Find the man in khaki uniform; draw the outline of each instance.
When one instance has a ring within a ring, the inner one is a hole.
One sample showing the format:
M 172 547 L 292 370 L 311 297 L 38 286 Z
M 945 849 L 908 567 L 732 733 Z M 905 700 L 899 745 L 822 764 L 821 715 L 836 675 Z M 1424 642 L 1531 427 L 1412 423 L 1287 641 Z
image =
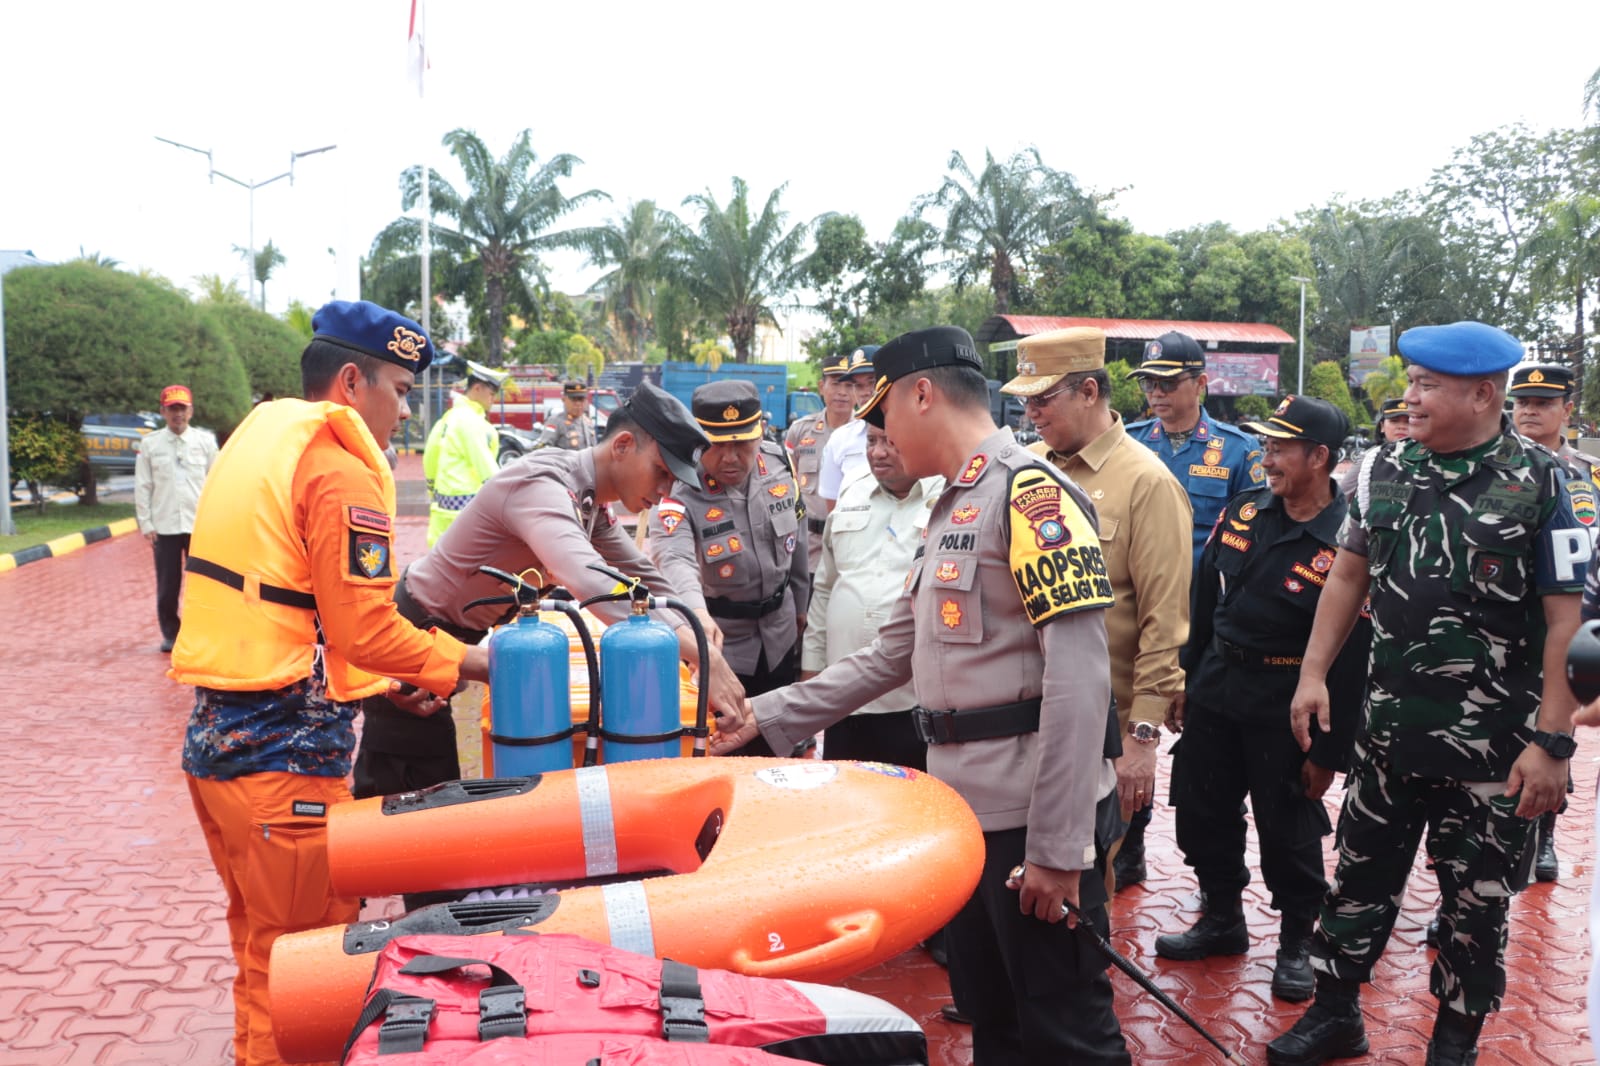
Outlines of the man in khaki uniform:
M 686 604 L 707 610 L 723 630 L 723 654 L 749 695 L 792 683 L 797 675 L 800 637 L 809 600 L 810 583 L 800 493 L 783 448 L 762 439 L 762 411 L 756 387 L 749 381 L 725 380 L 700 385 L 691 396 L 692 415 L 712 444 L 700 456 L 699 475 L 693 484 L 680 479 L 650 513 L 650 553 Z
M 790 454 L 807 514 L 806 527 L 809 566 L 814 568 L 821 557 L 821 539 L 829 506 L 819 493 L 821 461 L 827 441 L 834 431 L 850 424 L 856 393 L 846 379 L 851 357 L 847 354 L 823 367 L 819 390 L 825 405 L 822 411 L 803 417 L 791 425 L 785 436 L 785 445 Z
M 597 440 L 594 420 L 587 414 L 589 391 L 583 382 L 572 380 L 563 385 L 563 412 L 546 421 L 541 440 L 545 445 L 573 451 L 582 450 L 593 446 Z
M 688 599 L 687 590 L 668 581 L 635 545 L 611 512 L 613 502 L 635 513 L 645 511 L 668 490 L 675 477 L 694 472 L 694 460 L 707 441 L 680 401 L 646 382 L 609 419 L 606 436 L 597 446 L 577 452 L 543 448 L 491 477 L 427 554 L 406 569 L 392 594 L 401 614 L 419 628 L 437 627 L 475 645 L 490 627 L 510 621 L 515 609 L 489 604 L 466 610 L 468 602 L 507 593 L 502 583 L 478 570 L 485 564 L 517 574 L 531 569 L 541 584 L 565 588 L 579 600 L 612 590 L 614 580 L 588 567 L 599 562 L 644 581 L 655 593 Z M 450 708 L 425 719 L 406 714 L 381 696 L 366 700 L 363 739 L 354 769 L 354 793 L 360 797 L 412 790 L 461 776 Z M 712 709 L 737 701 L 743 692 L 716 648 L 720 635 L 709 616 L 702 615 L 711 641 L 709 664 L 698 664 Z M 691 631 L 676 614 L 660 612 L 661 620 L 677 626 L 682 657 L 693 662 L 699 654 Z M 610 623 L 627 615 L 627 604 L 595 604 L 594 613 Z
M 813 679 L 747 702 L 741 725 L 721 720 L 714 751 L 725 751 L 760 733 L 779 750 L 909 680 L 921 706 L 914 716 L 928 745 L 928 771 L 954 787 L 972 806 L 984 831 L 987 857 L 974 895 L 947 928 L 951 984 L 957 1005 L 972 1019 L 974 1064 L 1130 1063 L 1115 1013 L 1106 960 L 1064 905 L 1071 903 L 1103 932 L 1106 926 L 1103 843 L 1116 820 L 1115 771 L 1105 752 L 1112 743 L 1105 613 L 1113 598 L 1088 496 L 991 420 L 988 389 L 976 349 L 965 329 L 937 327 L 903 334 L 876 352 L 877 388 L 859 415 L 885 428 L 911 475 L 947 477 L 902 597 L 873 644 L 833 664 Z
M 1025 410 L 1043 439 L 1029 450 L 1046 457 L 1090 495 L 1099 517 L 1099 536 L 1116 601 L 1106 613 L 1112 689 L 1124 738 L 1123 755 L 1117 761 L 1118 784 L 1124 819 L 1153 797 L 1160 725 L 1170 717 L 1180 721 L 1185 681 L 1178 654 L 1188 635 L 1192 506 L 1182 486 L 1153 452 L 1126 434 L 1120 415 L 1110 408 L 1110 383 L 1105 368 L 1105 334 L 1097 328 L 1079 327 L 1025 337 L 1018 345 L 1017 374 L 1001 391 L 1024 398 Z

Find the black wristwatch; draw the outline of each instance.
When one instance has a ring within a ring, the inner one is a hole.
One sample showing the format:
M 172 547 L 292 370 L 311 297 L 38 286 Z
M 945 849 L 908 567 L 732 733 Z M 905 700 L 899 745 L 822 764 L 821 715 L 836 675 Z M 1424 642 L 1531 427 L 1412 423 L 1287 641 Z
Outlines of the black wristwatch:
M 1571 759 L 1577 749 L 1577 742 L 1571 734 L 1562 732 L 1535 731 L 1532 741 L 1553 758 L 1561 760 Z
M 1130 722 L 1127 732 L 1131 739 L 1142 745 L 1150 745 L 1158 742 L 1160 737 L 1159 729 L 1153 724 L 1146 722 Z

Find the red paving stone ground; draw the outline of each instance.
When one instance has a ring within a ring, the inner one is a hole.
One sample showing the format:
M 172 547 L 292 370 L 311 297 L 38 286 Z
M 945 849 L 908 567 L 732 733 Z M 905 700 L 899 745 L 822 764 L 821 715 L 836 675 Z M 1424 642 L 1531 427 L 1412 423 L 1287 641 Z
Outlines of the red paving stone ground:
M 0 808 L 0 1064 L 221 1064 L 231 1061 L 231 956 L 224 936 L 222 895 L 194 821 L 177 761 L 190 695 L 163 676 L 167 658 L 158 653 L 149 548 L 133 535 L 0 575 L 0 612 L 11 632 L 0 740 L 9 795 Z M 1591 733 L 1574 765 L 1578 789 L 1559 836 L 1563 878 L 1527 891 L 1514 903 L 1507 1007 L 1484 1030 L 1481 1066 L 1593 1063 L 1586 1027 L 1587 916 L 1593 852 L 1590 837 L 1600 741 Z M 1191 921 L 1195 884 L 1171 843 L 1171 814 L 1159 810 L 1151 841 L 1151 880 L 1117 898 L 1113 908 L 1114 943 L 1248 1062 L 1262 1062 L 1264 1043 L 1298 1016 L 1300 1008 L 1274 1001 L 1268 991 L 1276 927 L 1258 884 L 1248 892 L 1253 940 L 1249 956 L 1206 963 L 1169 963 L 1154 958 L 1153 938 Z M 1364 1001 L 1374 1063 L 1421 1064 L 1434 1008 L 1421 932 L 1433 906 L 1434 893 L 1420 864 L 1393 940 Z M 949 991 L 943 973 L 918 951 L 854 978 L 849 984 L 894 1002 L 925 1023 L 935 1064 L 970 1063 L 968 1033 L 938 1018 Z M 1117 973 L 1118 1007 L 1136 1063 L 1217 1062 L 1200 1039 Z M 409 559 L 421 551 L 424 519 L 401 518 L 399 553 Z

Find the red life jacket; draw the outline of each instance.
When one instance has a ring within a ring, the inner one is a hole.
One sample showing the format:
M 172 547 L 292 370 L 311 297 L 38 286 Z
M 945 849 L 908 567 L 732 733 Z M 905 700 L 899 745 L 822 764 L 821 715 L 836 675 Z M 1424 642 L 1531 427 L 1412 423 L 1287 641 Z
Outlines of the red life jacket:
M 488 938 L 434 935 L 398 937 L 381 951 L 365 1007 L 351 1037 L 344 1063 L 368 1066 L 543 1061 L 540 1043 L 551 1040 L 586 1052 L 550 1060 L 581 1065 L 598 1057 L 602 1063 L 759 1066 L 771 1056 L 737 1054 L 751 1049 L 822 1064 L 927 1062 L 926 1039 L 912 1018 L 881 1000 L 852 990 L 779 979 L 758 978 L 659 960 L 563 933 Z M 533 1053 L 527 1058 L 495 1057 L 519 1047 Z

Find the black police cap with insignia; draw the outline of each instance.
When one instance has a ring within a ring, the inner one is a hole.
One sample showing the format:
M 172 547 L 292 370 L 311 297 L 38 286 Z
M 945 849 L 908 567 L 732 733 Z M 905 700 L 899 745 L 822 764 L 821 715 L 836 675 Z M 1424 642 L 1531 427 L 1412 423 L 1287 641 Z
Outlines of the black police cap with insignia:
M 711 443 L 682 402 L 656 385 L 645 380 L 617 409 L 631 416 L 642 432 L 657 443 L 663 462 L 678 480 L 691 484 L 698 483 L 697 463 L 700 452 Z
M 1555 398 L 1569 396 L 1573 390 L 1574 374 L 1572 370 L 1563 366 L 1547 364 L 1537 364 L 1518 368 L 1513 373 L 1508 392 L 1512 399 L 1523 397 Z
M 983 374 L 983 365 L 971 335 L 964 328 L 953 326 L 938 326 L 902 334 L 881 347 L 871 356 L 877 377 L 875 390 L 867 402 L 856 410 L 855 417 L 883 429 L 882 401 L 895 381 L 915 373 L 943 366 L 964 366 Z
M 1170 331 L 1145 345 L 1141 365 L 1129 373 L 1129 377 L 1145 376 L 1167 378 L 1190 372 L 1203 372 L 1207 369 L 1204 352 L 1196 340 L 1188 335 L 1177 331 Z
M 369 301 L 348 301 L 334 300 L 322 306 L 313 317 L 314 338 L 420 373 L 429 366 L 433 358 L 433 346 L 419 324 L 400 314 Z

